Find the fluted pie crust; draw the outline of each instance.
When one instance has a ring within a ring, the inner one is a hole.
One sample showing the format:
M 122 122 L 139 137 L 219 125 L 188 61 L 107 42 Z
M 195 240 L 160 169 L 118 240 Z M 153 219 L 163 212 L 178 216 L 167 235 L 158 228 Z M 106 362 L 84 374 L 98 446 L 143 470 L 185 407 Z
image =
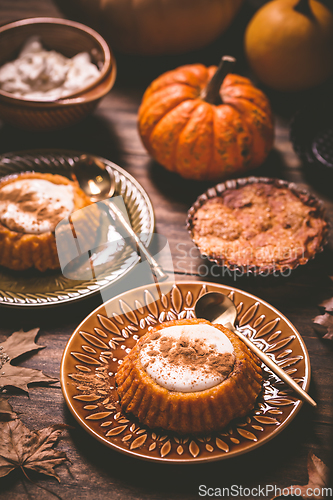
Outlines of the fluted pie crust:
M 0 265 L 17 271 L 35 268 L 43 272 L 49 269 L 57 269 L 60 267 L 57 250 L 54 232 L 50 231 L 38 234 L 32 234 L 11 230 L 0 222 Z M 75 182 L 71 181 L 64 176 L 47 173 L 31 172 L 26 172 L 15 175 L 11 175 L 0 180 L 0 189 L 4 186 L 18 180 L 29 179 L 41 179 L 59 185 L 70 185 L 73 187 L 74 211 L 77 211 L 91 204 L 90 200 Z M 75 228 L 82 232 L 81 237 L 91 238 L 93 243 L 95 239 L 99 221 L 99 210 L 86 210 L 84 214 L 78 213 L 75 223 Z
M 243 272 L 255 270 L 260 273 L 289 270 L 306 263 L 322 250 L 327 239 L 328 227 L 323 208 L 319 201 L 309 194 L 284 181 L 264 178 L 242 179 L 219 185 L 200 196 L 188 213 L 188 227 L 193 241 L 197 246 L 201 254 L 219 265 Z
M 235 362 L 232 370 L 226 379 L 218 385 L 201 391 L 191 392 L 182 392 L 170 391 L 156 383 L 147 373 L 140 362 L 140 348 L 149 338 L 167 327 L 179 325 L 185 325 L 212 324 L 203 319 L 187 319 L 167 322 L 155 327 L 141 338 L 124 360 L 116 375 L 117 390 L 122 410 L 131 413 L 143 424 L 151 428 L 158 428 L 183 434 L 191 433 L 198 434 L 221 430 L 234 418 L 245 416 L 254 406 L 262 387 L 262 372 L 259 360 L 234 333 L 221 325 L 212 325 L 222 331 L 230 340 L 234 348 Z

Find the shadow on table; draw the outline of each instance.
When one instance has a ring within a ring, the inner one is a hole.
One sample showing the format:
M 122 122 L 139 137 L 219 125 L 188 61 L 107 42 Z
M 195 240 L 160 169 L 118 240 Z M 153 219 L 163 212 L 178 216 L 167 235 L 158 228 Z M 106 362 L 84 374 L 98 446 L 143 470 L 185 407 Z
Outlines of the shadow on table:
M 116 132 L 115 128 L 111 122 L 98 114 L 94 114 L 77 124 L 59 131 L 43 132 L 23 131 L 9 125 L 0 123 L 1 139 L 0 154 L 16 151 L 48 149 L 57 149 L 87 152 L 110 159 L 116 163 L 119 163 L 120 157 L 118 152 L 121 141 Z
M 216 185 L 218 182 L 210 181 L 199 181 L 182 178 L 180 175 L 169 171 L 153 160 L 147 161 L 148 174 L 155 186 L 169 201 L 180 202 L 185 205 L 189 209 L 199 195 L 203 193 L 208 189 Z M 266 160 L 260 168 L 250 170 L 234 176 L 234 178 L 241 177 L 239 178 L 253 176 L 279 178 L 284 179 L 286 176 L 286 168 L 280 153 L 276 150 L 272 150 Z

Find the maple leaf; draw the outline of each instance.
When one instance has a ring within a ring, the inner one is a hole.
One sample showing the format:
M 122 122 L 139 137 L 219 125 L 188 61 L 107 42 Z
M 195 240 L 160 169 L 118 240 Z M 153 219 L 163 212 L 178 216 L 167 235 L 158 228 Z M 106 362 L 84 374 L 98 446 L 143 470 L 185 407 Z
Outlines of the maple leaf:
M 28 393 L 28 384 L 39 382 L 50 383 L 54 383 L 58 381 L 57 379 L 44 375 L 42 371 L 33 369 L 16 366 L 12 365 L 11 362 L 23 354 L 44 348 L 45 346 L 37 345 L 34 341 L 40 328 L 36 328 L 26 332 L 22 330 L 15 332 L 4 342 L 0 346 L 0 350 L 2 361 L 0 359 L 0 391 L 5 387 L 15 387 Z
M 328 486 L 329 476 L 329 470 L 327 466 L 315 455 L 309 451 L 307 463 L 308 475 L 308 484 L 303 486 L 299 485 L 294 485 L 283 489 L 284 496 L 277 495 L 270 500 L 281 498 L 285 498 L 288 494 L 293 497 L 297 492 L 297 497 L 305 499 L 309 499 L 313 500 L 314 496 L 313 493 L 315 489 L 319 489 L 321 491 Z M 315 495 L 316 500 L 323 500 L 324 497 L 320 495 Z
M 11 406 L 6 398 L 0 398 L 0 421 L 9 420 L 11 420 L 17 418 L 16 414 L 13 410 Z
M 53 449 L 63 429 L 71 428 L 65 424 L 56 424 L 36 431 L 32 431 L 23 424 L 20 419 L 16 419 L 9 422 L 0 422 L 0 477 L 4 477 L 16 468 L 27 469 L 31 470 L 54 477 L 60 482 L 60 479 L 54 470 L 54 467 L 58 466 L 69 460 L 64 452 L 58 451 Z
M 313 327 L 318 335 L 325 339 L 332 340 L 333 340 L 333 317 L 331 314 L 325 313 L 325 314 L 317 316 L 313 319 Z

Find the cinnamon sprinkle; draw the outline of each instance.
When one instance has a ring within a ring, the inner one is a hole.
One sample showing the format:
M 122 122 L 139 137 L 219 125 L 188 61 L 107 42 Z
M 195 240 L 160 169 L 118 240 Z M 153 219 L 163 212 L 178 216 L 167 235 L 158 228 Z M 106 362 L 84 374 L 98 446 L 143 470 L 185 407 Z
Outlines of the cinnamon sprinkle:
M 220 376 L 227 377 L 232 370 L 234 363 L 234 355 L 229 353 L 218 353 L 214 345 L 207 345 L 203 339 L 191 339 L 185 336 L 181 336 L 178 340 L 165 335 L 160 338 L 159 347 L 159 352 L 153 347 L 147 352 L 150 356 L 155 357 L 159 354 L 169 363 L 174 365 L 186 367 L 192 371 L 199 369 L 205 373 Z M 148 343 L 156 339 L 150 338 L 145 342 Z M 153 358 L 150 362 L 154 362 Z M 161 336 L 159 334 L 157 338 Z
M 24 192 L 22 188 L 13 188 L 11 191 L 1 192 L 1 201 L 6 201 L 9 203 L 13 203 L 17 204 L 22 212 L 27 212 L 35 215 L 35 220 L 32 224 L 39 226 L 39 223 L 46 219 L 49 220 L 51 226 L 55 228 L 62 218 L 65 210 L 66 210 L 64 206 L 55 209 L 49 206 L 47 200 L 41 203 L 37 195 L 33 192 Z M 13 219 L 8 220 L 11 229 L 17 232 L 25 232 L 25 228 Z

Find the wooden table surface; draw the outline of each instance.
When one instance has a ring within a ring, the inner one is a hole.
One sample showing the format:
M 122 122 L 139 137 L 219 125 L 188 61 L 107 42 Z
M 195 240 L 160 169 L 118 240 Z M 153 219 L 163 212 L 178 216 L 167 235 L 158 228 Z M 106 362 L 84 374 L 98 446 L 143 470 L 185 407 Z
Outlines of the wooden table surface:
M 199 194 L 206 190 L 209 184 L 189 182 L 167 172 L 148 156 L 140 141 L 136 128 L 137 110 L 144 90 L 151 80 L 164 71 L 189 62 L 217 63 L 221 53 L 230 53 L 238 58 L 238 71 L 248 73 L 241 47 L 242 32 L 252 12 L 250 5 L 245 5 L 231 30 L 208 48 L 182 56 L 153 58 L 134 57 L 117 54 L 118 74 L 116 85 L 94 113 L 82 123 L 57 133 L 37 133 L 23 132 L 0 122 L 0 153 L 29 149 L 64 148 L 97 154 L 120 164 L 141 183 L 151 198 L 156 216 L 156 231 L 168 238 L 174 261 L 176 280 L 205 280 L 227 284 L 252 293 L 276 307 L 292 322 L 301 334 L 309 351 L 312 369 L 310 393 L 318 403 L 317 409 L 305 405 L 286 429 L 269 443 L 245 455 L 228 460 L 198 465 L 166 465 L 142 461 L 118 453 L 97 442 L 75 422 L 65 404 L 59 384 L 52 387 L 32 387 L 28 396 L 19 392 L 10 392 L 12 406 L 29 428 L 35 429 L 61 422 L 71 424 L 74 428 L 64 434 L 57 448 L 65 451 L 71 461 L 70 474 L 64 466 L 57 468 L 62 483 L 32 475 L 42 485 L 50 488 L 64 499 L 160 500 L 198 498 L 198 488 L 201 483 L 211 487 L 225 487 L 234 484 L 250 487 L 271 484 L 281 488 L 294 484 L 307 484 L 307 452 L 312 451 L 326 463 L 330 462 L 332 450 L 332 395 L 333 391 L 332 362 L 332 345 L 319 339 L 312 327 L 311 319 L 319 313 L 318 303 L 332 295 L 333 287 L 328 275 L 333 275 L 331 243 L 315 260 L 293 272 L 290 277 L 261 278 L 220 276 L 214 279 L 206 271 L 207 267 L 198 267 L 203 263 L 190 240 L 185 227 L 186 212 Z M 76 304 L 59 306 L 49 310 L 22 311 L 0 307 L 0 343 L 16 330 L 40 327 L 39 342 L 47 348 L 22 360 L 23 366 L 39 369 L 54 377 L 58 377 L 61 356 L 68 339 L 81 320 L 101 303 L 100 297 L 92 297 Z M 273 150 L 257 174 L 295 181 L 325 201 L 329 218 L 333 218 L 332 186 L 318 176 L 309 174 L 293 151 L 289 138 L 289 120 L 296 109 L 307 99 L 312 99 L 313 92 L 292 95 L 269 92 L 276 119 L 276 138 Z M 62 17 L 61 11 L 49 0 L 2 0 L 0 4 L 0 24 L 25 17 L 48 15 Z M 51 498 L 49 494 L 30 484 L 23 485 L 18 471 L 0 480 L 0 496 L 3 500 L 30 498 L 38 499 Z

